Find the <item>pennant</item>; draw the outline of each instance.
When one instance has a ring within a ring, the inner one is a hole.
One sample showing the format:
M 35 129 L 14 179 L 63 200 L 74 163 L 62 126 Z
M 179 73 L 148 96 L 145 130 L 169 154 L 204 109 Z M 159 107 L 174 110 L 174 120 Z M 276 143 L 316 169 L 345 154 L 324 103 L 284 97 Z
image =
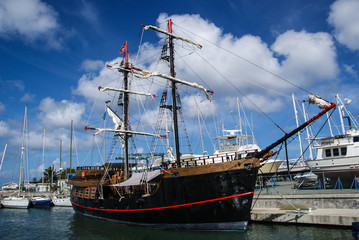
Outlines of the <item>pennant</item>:
M 120 49 L 119 52 L 119 54 L 123 54 L 121 53 L 127 52 L 127 40 Z

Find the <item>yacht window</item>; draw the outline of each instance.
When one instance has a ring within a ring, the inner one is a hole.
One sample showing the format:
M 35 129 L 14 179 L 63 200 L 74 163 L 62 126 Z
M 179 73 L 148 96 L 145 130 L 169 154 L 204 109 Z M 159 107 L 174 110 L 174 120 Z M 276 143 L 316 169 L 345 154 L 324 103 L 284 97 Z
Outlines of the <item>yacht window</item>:
M 353 142 L 359 142 L 359 136 L 355 136 L 354 138 L 353 136 Z
M 331 149 L 325 149 L 325 156 L 327 157 L 331 157 Z
M 347 154 L 347 149 L 348 148 L 344 147 L 342 148 L 341 149 L 341 155 L 344 156 Z
M 334 148 L 333 151 L 333 156 L 339 156 L 339 149 L 338 148 Z

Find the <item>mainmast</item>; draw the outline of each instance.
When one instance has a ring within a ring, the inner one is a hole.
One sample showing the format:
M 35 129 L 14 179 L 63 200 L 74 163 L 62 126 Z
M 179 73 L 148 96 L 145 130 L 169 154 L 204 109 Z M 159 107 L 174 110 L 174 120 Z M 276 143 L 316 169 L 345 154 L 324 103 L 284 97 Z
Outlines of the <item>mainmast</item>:
M 181 155 L 179 147 L 179 143 L 178 120 L 177 112 L 178 108 L 177 106 L 176 91 L 176 83 L 184 84 L 202 90 L 206 93 L 207 98 L 210 99 L 207 92 L 214 93 L 210 91 L 195 83 L 190 83 L 176 78 L 174 63 L 174 47 L 173 40 L 178 39 L 194 45 L 198 47 L 198 48 L 202 48 L 202 46 L 192 41 L 192 40 L 175 35 L 172 32 L 172 22 L 170 18 L 167 23 L 168 23 L 168 31 L 163 30 L 151 25 L 143 25 L 145 30 L 150 29 L 160 32 L 167 35 L 169 40 L 168 39 L 169 49 L 169 58 L 168 58 L 170 66 L 170 76 L 166 76 L 166 75 L 155 72 L 152 73 L 138 69 L 136 70 L 140 70 L 142 76 L 134 75 L 138 77 L 142 77 L 146 78 L 150 76 L 158 76 L 167 79 L 171 81 L 172 105 L 171 110 L 172 108 L 172 117 L 173 123 L 175 148 L 176 162 L 177 167 L 181 168 L 180 155 Z
M 172 84 L 172 113 L 174 132 L 175 153 L 177 167 L 181 167 L 180 155 L 181 155 L 179 147 L 179 143 L 178 122 L 177 112 L 176 95 L 176 82 L 171 80 Z M 170 55 L 169 57 L 170 69 L 170 73 L 171 77 L 175 77 L 174 60 L 174 50 L 173 39 L 173 35 L 169 35 L 169 51 Z M 168 21 L 168 32 L 172 34 L 172 22 L 170 18 Z
M 130 70 L 129 66 L 128 59 L 127 40 L 123 46 L 125 55 L 124 64 L 125 71 L 123 71 L 124 77 L 124 82 L 123 87 L 124 91 L 123 94 L 124 103 L 123 107 L 124 131 L 125 131 L 123 135 L 124 141 L 124 161 L 125 179 L 129 179 L 129 153 L 128 136 L 129 136 L 127 131 L 129 130 L 128 123 L 129 118 L 128 115 L 129 98 L 128 89 L 128 74 Z

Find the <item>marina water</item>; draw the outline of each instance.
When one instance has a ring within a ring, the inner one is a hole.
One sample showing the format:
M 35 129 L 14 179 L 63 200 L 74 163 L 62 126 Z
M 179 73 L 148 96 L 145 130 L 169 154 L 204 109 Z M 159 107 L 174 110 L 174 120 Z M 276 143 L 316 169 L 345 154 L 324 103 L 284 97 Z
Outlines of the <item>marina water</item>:
M 276 224 L 250 223 L 248 231 L 206 232 L 180 231 L 161 230 L 132 227 L 110 222 L 84 217 L 75 213 L 72 208 L 51 207 L 53 208 L 31 208 L 26 210 L 22 209 L 0 209 L 0 239 L 4 240 L 11 239 L 44 239 L 48 240 L 53 239 L 106 239 L 129 240 L 156 240 L 160 239 L 183 240 L 212 240 L 271 239 L 317 239 L 354 239 L 349 228 L 332 227 L 285 224 Z

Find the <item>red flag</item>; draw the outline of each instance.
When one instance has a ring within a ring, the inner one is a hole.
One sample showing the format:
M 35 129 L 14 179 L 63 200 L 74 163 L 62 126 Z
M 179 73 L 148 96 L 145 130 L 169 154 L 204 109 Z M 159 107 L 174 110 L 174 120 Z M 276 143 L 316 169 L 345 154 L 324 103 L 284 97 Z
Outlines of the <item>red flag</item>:
M 119 52 L 119 54 L 122 54 L 123 52 L 127 52 L 127 40 L 120 49 Z

